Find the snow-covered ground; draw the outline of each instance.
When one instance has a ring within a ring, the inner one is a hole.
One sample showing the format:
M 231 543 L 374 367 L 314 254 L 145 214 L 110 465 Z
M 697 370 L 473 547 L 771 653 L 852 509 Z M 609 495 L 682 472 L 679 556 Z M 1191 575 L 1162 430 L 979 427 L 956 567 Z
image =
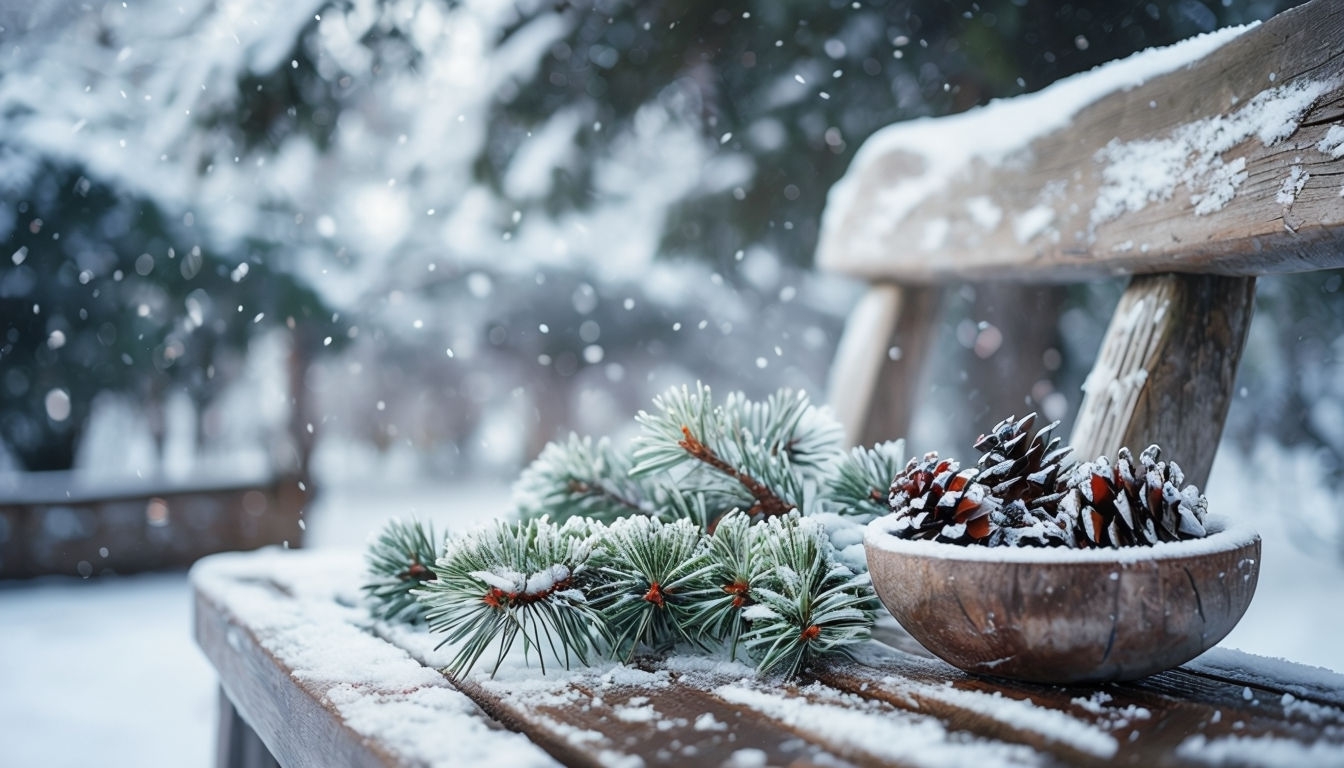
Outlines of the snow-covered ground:
M 208 766 L 213 761 L 216 695 L 213 671 L 192 642 L 189 586 L 184 573 L 127 577 L 104 581 L 46 580 L 0 587 L 0 765 L 56 768 L 89 766 Z M 1254 474 L 1230 450 L 1224 451 L 1209 485 L 1210 507 L 1252 522 L 1264 536 L 1263 567 L 1258 594 L 1247 615 L 1222 645 L 1344 671 L 1344 599 L 1337 590 L 1344 578 L 1338 550 L 1338 522 L 1329 516 L 1312 522 L 1325 539 L 1298 541 L 1303 510 L 1332 510 L 1326 490 L 1307 481 L 1314 475 L 1308 456 L 1262 448 L 1256 456 L 1262 473 Z M 386 516 L 415 516 L 459 529 L 502 512 L 508 504 L 508 489 L 501 485 L 438 486 L 422 483 L 397 485 L 331 484 L 309 516 L 310 545 L 323 548 L 358 548 Z M 1275 487 L 1296 489 L 1293 494 L 1267 494 L 1255 488 L 1267 476 L 1276 477 Z

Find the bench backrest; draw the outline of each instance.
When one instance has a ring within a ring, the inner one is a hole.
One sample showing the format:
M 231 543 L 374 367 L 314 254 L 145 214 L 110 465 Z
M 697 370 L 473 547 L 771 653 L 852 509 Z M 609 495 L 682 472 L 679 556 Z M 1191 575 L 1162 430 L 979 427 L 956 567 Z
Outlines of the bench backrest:
M 1258 25 L 1216 32 L 1076 75 L 1035 94 L 991 104 L 961 115 L 896 124 L 876 134 L 861 148 L 847 176 L 833 188 L 823 220 L 818 265 L 877 283 L 851 318 L 831 375 L 832 400 L 854 439 L 876 400 L 892 332 L 902 333 L 906 375 L 918 365 L 907 352 L 929 347 L 911 339 L 930 330 L 900 305 L 928 301 L 909 287 L 957 280 L 1063 282 L 1124 274 L 1136 275 L 1119 304 L 1088 382 L 1072 438 L 1079 454 L 1089 456 L 1160 441 L 1181 462 L 1192 482 L 1204 483 L 1223 424 L 1254 301 L 1254 275 L 1344 267 L 1344 2 L 1315 0 Z

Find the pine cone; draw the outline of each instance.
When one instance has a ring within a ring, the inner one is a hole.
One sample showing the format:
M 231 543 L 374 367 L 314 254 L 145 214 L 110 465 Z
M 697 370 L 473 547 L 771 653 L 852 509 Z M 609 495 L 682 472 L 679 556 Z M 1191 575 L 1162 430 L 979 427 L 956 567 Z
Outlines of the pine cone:
M 1074 547 L 1076 538 L 1069 521 L 1061 515 L 1051 514 L 1040 508 L 1029 509 L 1021 499 L 1006 503 L 993 517 L 993 530 L 986 543 L 992 546 Z
M 904 538 L 929 539 L 953 543 L 978 543 L 986 541 L 994 531 L 994 513 L 999 512 L 1000 502 L 990 494 L 987 486 L 975 480 L 978 471 L 971 469 L 958 472 L 959 466 L 955 460 L 940 460 L 936 452 L 930 452 L 921 459 L 912 458 L 892 484 L 888 502 L 897 516 L 895 534 Z
M 992 494 L 1006 502 L 1021 501 L 1028 510 L 1053 517 L 1064 492 L 1062 480 L 1067 471 L 1066 460 L 1073 449 L 1068 446 L 1060 447 L 1061 439 L 1050 435 L 1060 422 L 1052 422 L 1028 439 L 1036 418 L 1034 411 L 1016 423 L 1011 416 L 998 424 L 990 433 L 980 436 L 973 445 L 975 449 L 984 452 L 977 463 L 982 472 L 976 480 L 990 486 Z
M 1105 456 L 1079 466 L 1069 481 L 1069 490 L 1059 503 L 1060 518 L 1072 519 L 1077 545 L 1081 547 L 1150 545 L 1160 542 L 1203 537 L 1206 533 L 1203 523 L 1208 501 L 1193 484 L 1180 489 L 1184 474 L 1175 462 L 1160 462 L 1160 448 L 1153 444 L 1141 453 L 1137 469 L 1127 448 L 1121 448 L 1113 465 Z

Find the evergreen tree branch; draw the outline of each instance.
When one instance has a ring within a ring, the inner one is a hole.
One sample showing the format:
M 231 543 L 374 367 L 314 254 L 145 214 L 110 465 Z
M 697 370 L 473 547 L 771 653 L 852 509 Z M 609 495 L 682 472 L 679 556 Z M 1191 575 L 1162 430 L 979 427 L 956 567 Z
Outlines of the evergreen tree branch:
M 426 605 L 425 619 L 430 629 L 447 635 L 439 645 L 457 643 L 455 656 L 446 671 L 457 678 L 469 671 L 492 646 L 496 647 L 493 675 L 520 638 L 526 657 L 535 652 L 544 675 L 547 655 L 569 667 L 574 662 L 585 664 L 604 635 L 605 625 L 587 599 L 584 589 L 590 579 L 591 525 L 581 521 L 562 527 L 541 519 L 515 523 L 499 522 L 452 541 L 433 569 L 437 579 L 426 582 L 417 595 Z
M 688 519 L 665 523 L 655 518 L 636 516 L 616 521 L 598 536 L 595 552 L 599 581 L 592 592 L 593 604 L 597 606 L 613 640 L 611 653 L 628 661 L 640 646 L 656 650 L 666 649 L 680 641 L 698 642 L 698 633 L 693 630 L 695 615 L 694 588 L 710 567 L 700 528 Z
M 758 603 L 744 612 L 751 626 L 742 639 L 749 651 L 758 657 L 758 672 L 782 671 L 786 676 L 794 676 L 804 663 L 867 639 L 872 625 L 876 601 L 866 574 L 858 576 L 837 561 L 823 527 L 813 520 L 792 516 L 772 519 L 757 527 L 762 557 L 766 565 L 766 579 L 750 593 Z

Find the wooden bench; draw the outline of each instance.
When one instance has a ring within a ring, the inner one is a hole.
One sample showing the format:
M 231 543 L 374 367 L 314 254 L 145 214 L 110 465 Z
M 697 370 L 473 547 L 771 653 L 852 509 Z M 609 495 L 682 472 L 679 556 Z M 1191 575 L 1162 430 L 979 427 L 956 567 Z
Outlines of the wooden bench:
M 158 477 L 120 481 L 92 480 L 73 472 L 39 472 L 0 476 L 0 579 L 27 578 L 53 574 L 89 577 L 170 568 L 184 569 L 201 557 L 221 551 L 246 550 L 273 545 L 302 546 L 304 535 L 303 509 L 311 496 L 303 477 L 284 473 L 226 479 L 193 478 L 179 483 Z
M 1238 35 L 1224 33 L 967 115 L 893 127 L 868 143 L 827 207 L 820 257 L 823 266 L 878 282 L 857 309 L 836 358 L 836 405 L 853 437 L 877 410 L 908 411 L 910 387 L 882 369 L 893 333 L 902 340 L 904 370 L 919 362 L 929 285 L 955 279 L 1057 281 L 1134 274 L 1102 347 L 1072 441 L 1084 456 L 1157 440 L 1202 484 L 1207 477 L 1251 314 L 1255 274 L 1344 266 L 1344 135 L 1344 3 L 1319 0 Z M 891 623 L 882 625 L 855 660 L 820 666 L 793 683 L 754 677 L 746 666 L 692 657 L 649 658 L 558 673 L 509 666 L 495 679 L 481 672 L 454 683 L 438 671 L 448 661 L 425 631 L 373 622 L 359 597 L 361 561 L 355 553 L 265 552 L 213 556 L 193 568 L 197 640 L 221 676 L 219 766 L 352 766 L 951 765 L 1344 765 L 1344 675 L 1217 649 L 1182 667 L 1131 683 L 1065 688 L 994 681 L 968 676 L 934 658 Z

